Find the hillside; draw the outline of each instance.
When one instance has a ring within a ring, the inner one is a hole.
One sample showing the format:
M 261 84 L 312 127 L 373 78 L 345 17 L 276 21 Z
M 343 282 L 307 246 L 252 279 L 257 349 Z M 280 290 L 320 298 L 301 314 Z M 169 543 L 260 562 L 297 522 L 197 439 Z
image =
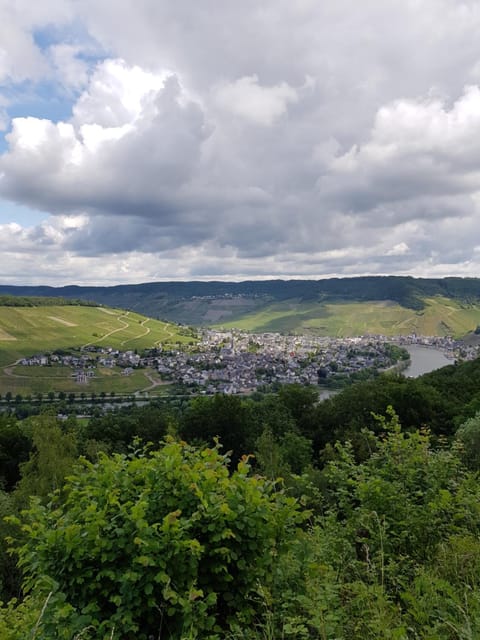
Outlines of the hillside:
M 267 305 L 261 309 L 247 314 L 237 315 L 227 322 L 217 324 L 226 328 L 234 327 L 255 332 L 282 332 L 343 337 L 368 334 L 403 335 L 414 333 L 421 335 L 452 335 L 459 338 L 474 330 L 480 322 L 480 304 L 463 303 L 456 300 L 442 297 L 424 299 L 424 309 L 415 310 L 404 307 L 395 302 L 383 301 L 364 302 L 308 303 L 292 300 Z
M 56 288 L 50 287 L 0 286 L 0 295 L 62 297 L 68 299 L 83 300 L 118 308 L 130 309 L 148 316 L 191 325 L 233 325 L 256 330 L 311 331 L 320 334 L 346 335 L 352 333 L 376 332 L 381 333 L 407 333 L 411 330 L 430 333 L 463 335 L 475 328 L 480 318 L 480 279 L 474 278 L 419 279 L 410 277 L 367 277 L 315 280 L 278 280 L 231 282 L 163 282 L 107 287 L 91 287 L 69 286 Z
M 83 346 L 97 345 L 125 351 L 141 350 L 155 346 L 189 342 L 193 338 L 176 325 L 144 317 L 136 313 L 103 307 L 72 305 L 48 305 L 42 306 L 0 306 L 0 392 L 10 391 L 16 393 L 47 392 L 53 387 L 57 390 L 79 391 L 79 385 L 70 380 L 71 371 L 65 367 L 48 367 L 48 376 L 43 367 L 11 367 L 19 359 L 58 350 L 77 349 Z M 89 386 L 97 391 L 109 391 L 113 390 L 129 392 L 147 386 L 149 382 L 141 372 L 135 372 L 128 378 L 110 370 Z

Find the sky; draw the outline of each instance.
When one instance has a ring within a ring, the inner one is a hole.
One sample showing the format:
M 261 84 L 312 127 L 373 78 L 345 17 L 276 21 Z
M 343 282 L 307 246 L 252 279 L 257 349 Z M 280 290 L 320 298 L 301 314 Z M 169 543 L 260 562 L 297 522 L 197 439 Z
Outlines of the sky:
M 0 0 L 0 284 L 103 285 L 169 280 L 300 278 L 386 274 L 422 277 L 480 276 L 480 0 L 203 0 Z

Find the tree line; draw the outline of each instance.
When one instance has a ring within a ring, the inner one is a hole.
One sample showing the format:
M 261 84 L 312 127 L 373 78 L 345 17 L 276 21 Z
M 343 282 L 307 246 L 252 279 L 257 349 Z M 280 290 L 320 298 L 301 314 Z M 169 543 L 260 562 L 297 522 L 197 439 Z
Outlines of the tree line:
M 31 296 L 11 295 L 5 294 L 0 296 L 0 307 L 4 306 L 9 307 L 30 307 L 53 306 L 98 306 L 98 303 L 88 301 L 77 298 L 73 298 L 46 296 Z

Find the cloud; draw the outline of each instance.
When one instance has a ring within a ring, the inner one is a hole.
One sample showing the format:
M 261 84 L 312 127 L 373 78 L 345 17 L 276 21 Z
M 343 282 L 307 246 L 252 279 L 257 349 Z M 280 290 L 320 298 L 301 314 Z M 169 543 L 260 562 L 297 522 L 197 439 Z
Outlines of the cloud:
M 73 14 L 69 0 L 43 0 L 37 3 L 32 3 L 27 0 L 17 0 L 13 2 L 6 0 L 0 0 L 0 82 L 20 82 L 32 80 L 36 81 L 49 73 L 49 63 L 45 54 L 35 41 L 34 33 L 36 28 L 47 24 L 51 26 L 64 24 L 70 20 Z
M 480 89 L 476 86 L 468 86 L 450 108 L 439 99 L 399 100 L 381 107 L 377 112 L 370 136 L 362 145 L 353 145 L 348 151 L 330 160 L 330 170 L 320 177 L 317 186 L 322 198 L 343 209 L 352 210 L 363 216 L 386 216 L 390 225 L 408 219 L 426 220 L 432 218 L 461 217 L 472 208 L 471 198 L 480 190 Z
M 9 123 L 9 118 L 7 110 L 8 101 L 0 95 L 0 131 L 3 131 L 7 130 Z
M 55 122 L 30 117 L 13 119 L 12 130 L 7 136 L 9 150 L 0 160 L 0 189 L 5 197 L 53 212 L 62 213 L 89 212 L 116 215 L 129 214 L 151 217 L 168 217 L 170 211 L 178 208 L 175 202 L 179 195 L 177 191 L 187 182 L 199 160 L 200 146 L 208 131 L 201 108 L 186 97 L 176 76 L 157 76 L 128 68 L 120 61 L 108 61 L 101 64 L 93 75 L 88 89 L 80 96 L 71 122 Z
M 0 24 L 12 25 L 8 32 L 0 28 L 0 74 L 7 86 L 0 100 L 0 125 L 6 127 L 4 151 L 0 158 L 0 194 L 6 199 L 36 210 L 29 226 L 2 229 L 18 256 L 43 251 L 70 276 L 78 269 L 77 282 L 118 276 L 118 281 L 176 277 L 309 276 L 375 273 L 474 273 L 480 266 L 477 236 L 480 189 L 480 6 L 474 1 L 434 0 L 398 3 L 372 0 L 363 3 L 272 0 L 240 3 L 109 0 L 102 1 L 45 0 L 26 10 L 27 2 L 0 0 Z M 49 90 L 64 100 L 60 116 L 45 110 L 37 118 L 25 100 L 25 91 L 49 104 Z M 8 274 L 15 258 L 0 257 L 0 268 Z M 28 265 L 21 268 L 27 281 Z
M 396 244 L 391 248 L 386 251 L 385 255 L 388 256 L 401 256 L 406 254 L 409 253 L 409 249 L 408 245 L 404 242 L 399 242 L 401 243 Z
M 272 125 L 275 120 L 286 113 L 288 104 L 298 100 L 297 92 L 285 82 L 271 87 L 264 87 L 259 84 L 257 75 L 243 77 L 234 82 L 219 87 L 214 91 L 215 99 L 220 106 L 233 114 L 243 117 L 253 122 L 263 125 Z
M 57 77 L 61 80 L 66 89 L 81 90 L 88 84 L 88 73 L 89 69 L 87 61 L 80 59 L 84 49 L 77 45 L 61 43 L 52 45 L 49 49 L 48 53 L 57 73 Z

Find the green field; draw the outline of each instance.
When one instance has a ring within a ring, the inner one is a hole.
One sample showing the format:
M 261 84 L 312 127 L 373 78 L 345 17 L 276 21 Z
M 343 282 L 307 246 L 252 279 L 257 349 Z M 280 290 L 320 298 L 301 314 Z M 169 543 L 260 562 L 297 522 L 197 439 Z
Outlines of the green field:
M 72 379 L 67 370 L 63 377 L 52 377 L 48 374 L 29 377 L 21 375 L 0 376 L 0 389 L 3 395 L 9 390 L 13 396 L 19 394 L 23 396 L 34 395 L 38 393 L 46 394 L 51 391 L 68 393 L 73 392 L 78 396 L 82 393 L 89 397 L 93 393 L 99 394 L 105 392 L 108 396 L 113 390 L 117 395 L 130 394 L 151 386 L 151 384 L 145 375 L 144 369 L 133 372 L 130 376 L 122 376 L 119 371 L 113 376 L 105 377 L 101 375 L 88 381 L 88 384 L 78 384 Z M 43 373 L 47 371 L 45 367 L 34 367 Z
M 260 311 L 240 316 L 218 326 L 233 328 L 256 332 L 284 332 L 300 334 L 313 334 L 323 336 L 343 337 L 368 334 L 405 335 L 414 332 L 418 334 L 461 337 L 474 330 L 480 322 L 480 305 L 464 304 L 444 297 L 425 298 L 425 308 L 420 311 L 415 311 L 391 302 L 325 303 L 304 303 L 294 300 L 269 305 Z
M 193 338 L 181 334 L 176 325 L 148 318 L 132 312 L 99 307 L 77 306 L 0 307 L 0 393 L 11 392 L 15 394 L 45 393 L 51 390 L 71 392 L 104 392 L 129 393 L 152 386 L 152 372 L 135 371 L 129 376 L 121 376 L 121 370 L 98 369 L 95 378 L 84 385 L 76 383 L 71 377 L 72 369 L 68 367 L 31 367 L 13 366 L 19 359 L 60 349 L 78 348 L 89 345 L 99 345 L 123 351 L 148 348 L 156 346 L 190 342 Z M 162 387 L 154 387 L 155 392 Z

